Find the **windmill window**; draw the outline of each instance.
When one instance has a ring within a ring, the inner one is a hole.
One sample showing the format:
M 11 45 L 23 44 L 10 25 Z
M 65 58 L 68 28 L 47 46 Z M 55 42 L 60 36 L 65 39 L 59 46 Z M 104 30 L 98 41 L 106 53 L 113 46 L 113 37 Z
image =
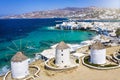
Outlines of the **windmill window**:
M 62 62 L 63 64 L 63 61 Z
M 60 55 L 63 56 L 63 54 Z
M 63 50 L 60 51 L 63 52 Z

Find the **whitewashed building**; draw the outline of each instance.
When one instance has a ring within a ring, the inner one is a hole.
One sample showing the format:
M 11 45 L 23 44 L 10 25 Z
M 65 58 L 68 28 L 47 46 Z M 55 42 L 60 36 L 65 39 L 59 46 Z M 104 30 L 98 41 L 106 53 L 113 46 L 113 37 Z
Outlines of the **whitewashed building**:
M 26 77 L 28 74 L 29 76 L 29 69 L 28 71 L 29 68 L 28 59 L 22 52 L 18 52 L 12 57 L 11 62 L 11 69 L 12 77 L 18 79 Z
M 101 42 L 98 41 L 94 43 L 93 44 L 90 48 L 90 62 L 94 64 L 105 64 L 106 62 L 106 50 L 104 46 Z
M 71 64 L 70 59 L 70 50 L 69 46 L 62 41 L 62 42 L 59 43 L 56 47 L 55 60 L 55 64 L 58 66 L 62 67 L 66 67 L 70 65 Z

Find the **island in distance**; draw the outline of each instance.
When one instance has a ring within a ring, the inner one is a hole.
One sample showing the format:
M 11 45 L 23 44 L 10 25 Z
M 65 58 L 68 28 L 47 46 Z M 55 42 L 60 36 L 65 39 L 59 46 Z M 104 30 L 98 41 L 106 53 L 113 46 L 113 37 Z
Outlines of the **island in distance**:
M 120 14 L 120 9 L 110 8 L 100 8 L 92 6 L 92 7 L 79 8 L 75 7 L 69 7 L 61 9 L 48 10 L 44 11 L 36 11 L 28 13 L 21 14 L 17 15 L 1 16 L 0 18 L 3 19 L 16 19 L 23 18 L 21 19 L 26 18 L 66 18 L 79 19 L 83 20 L 84 19 L 95 19 L 93 20 L 106 19 L 104 20 L 108 19 L 111 20 L 109 19 L 114 20 L 112 19 L 116 20 L 120 20 L 120 16 L 119 12 Z

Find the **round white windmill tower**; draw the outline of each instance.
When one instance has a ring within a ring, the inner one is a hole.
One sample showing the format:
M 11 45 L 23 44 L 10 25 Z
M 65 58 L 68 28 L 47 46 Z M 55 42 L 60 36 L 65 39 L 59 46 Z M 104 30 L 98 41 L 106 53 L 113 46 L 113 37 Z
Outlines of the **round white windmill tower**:
M 62 42 L 59 43 L 56 47 L 56 52 L 55 59 L 55 63 L 56 65 L 61 67 L 65 67 L 69 66 L 71 62 L 70 61 L 70 50 L 69 46 L 62 41 Z
M 22 52 L 18 52 L 12 57 L 11 62 L 11 67 L 12 77 L 15 78 L 19 79 L 22 78 L 27 77 L 25 76 L 29 75 L 29 69 L 28 71 L 29 68 L 28 59 Z
M 106 51 L 105 46 L 100 42 L 98 41 L 94 43 L 93 44 L 90 48 L 90 62 L 94 64 L 105 64 L 106 62 Z

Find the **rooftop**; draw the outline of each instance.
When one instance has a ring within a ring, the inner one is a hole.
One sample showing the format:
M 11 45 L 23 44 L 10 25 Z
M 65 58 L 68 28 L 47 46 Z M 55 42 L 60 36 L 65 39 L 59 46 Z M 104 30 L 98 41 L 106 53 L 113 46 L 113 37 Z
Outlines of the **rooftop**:
M 98 49 L 96 50 L 104 49 L 106 47 L 99 41 L 97 41 L 91 45 L 90 48 L 91 49 Z
M 18 52 L 12 57 L 11 61 L 14 62 L 21 62 L 27 59 L 28 59 L 22 52 Z
M 66 49 L 70 47 L 62 41 L 56 46 L 56 49 Z

